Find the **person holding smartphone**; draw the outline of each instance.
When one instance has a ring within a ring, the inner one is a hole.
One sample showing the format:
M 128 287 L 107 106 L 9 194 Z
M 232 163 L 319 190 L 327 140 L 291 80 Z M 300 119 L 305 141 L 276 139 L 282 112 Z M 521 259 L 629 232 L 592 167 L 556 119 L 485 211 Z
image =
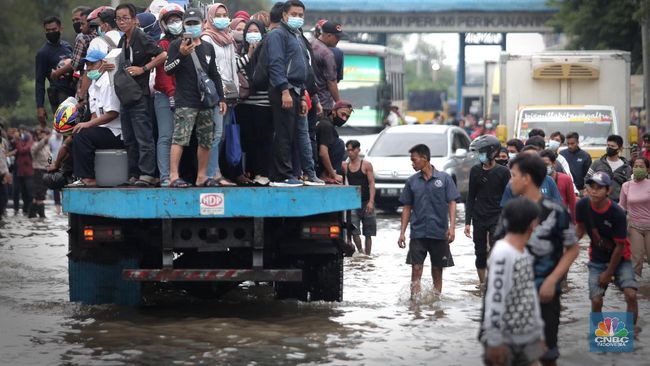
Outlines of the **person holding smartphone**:
M 168 52 L 169 56 L 165 64 L 165 73 L 176 76 L 176 85 L 174 123 L 170 160 L 170 187 L 185 188 L 192 185 L 179 177 L 179 165 L 184 147 L 189 145 L 192 132 L 196 124 L 196 134 L 199 146 L 197 150 L 198 166 L 198 172 L 195 184 L 199 186 L 216 186 L 221 184 L 206 174 L 214 135 L 213 108 L 204 108 L 198 86 L 198 76 L 192 55 L 194 52 L 201 67 L 214 82 L 220 99 L 218 110 L 221 115 L 225 113 L 227 108 L 224 98 L 221 78 L 215 62 L 215 53 L 213 47 L 201 40 L 201 25 L 203 21 L 202 12 L 198 9 L 189 9 L 184 13 L 183 24 L 186 31 L 181 38 L 174 40 L 169 46 Z

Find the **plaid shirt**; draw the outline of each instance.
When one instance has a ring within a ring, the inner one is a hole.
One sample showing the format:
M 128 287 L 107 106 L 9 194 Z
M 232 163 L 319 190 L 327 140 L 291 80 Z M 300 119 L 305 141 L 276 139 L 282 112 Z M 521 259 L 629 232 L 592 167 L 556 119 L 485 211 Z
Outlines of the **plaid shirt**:
M 76 38 L 72 59 L 72 65 L 75 70 L 81 70 L 83 65 L 82 64 L 82 60 L 86 55 L 87 50 L 91 40 L 95 38 L 97 35 L 94 31 L 89 34 L 80 33 Z

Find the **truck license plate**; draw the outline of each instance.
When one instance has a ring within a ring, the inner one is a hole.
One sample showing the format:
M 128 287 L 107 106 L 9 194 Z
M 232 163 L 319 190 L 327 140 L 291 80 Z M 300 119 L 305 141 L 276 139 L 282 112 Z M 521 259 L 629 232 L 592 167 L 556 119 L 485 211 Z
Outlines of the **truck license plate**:
M 396 188 L 392 188 L 390 189 L 385 189 L 384 191 L 385 195 L 390 196 L 397 196 L 399 195 L 401 190 Z

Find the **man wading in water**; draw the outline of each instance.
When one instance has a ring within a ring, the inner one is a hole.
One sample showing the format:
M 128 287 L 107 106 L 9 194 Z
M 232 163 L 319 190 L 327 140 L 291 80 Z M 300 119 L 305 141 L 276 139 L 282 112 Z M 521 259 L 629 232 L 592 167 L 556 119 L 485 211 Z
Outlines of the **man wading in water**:
M 442 289 L 442 272 L 444 267 L 450 267 L 454 265 L 448 244 L 455 240 L 456 202 L 460 197 L 453 179 L 447 173 L 436 170 L 430 163 L 430 150 L 426 145 L 420 144 L 415 146 L 410 150 L 412 165 L 417 172 L 408 179 L 400 197 L 400 202 L 404 205 L 401 220 L 401 232 L 398 244 L 401 249 L 406 247 L 405 231 L 410 222 L 411 228 L 409 248 L 406 263 L 412 265 L 411 290 L 411 298 L 414 299 L 421 291 L 421 279 L 424 261 L 428 252 L 431 260 L 433 284 L 439 294 Z

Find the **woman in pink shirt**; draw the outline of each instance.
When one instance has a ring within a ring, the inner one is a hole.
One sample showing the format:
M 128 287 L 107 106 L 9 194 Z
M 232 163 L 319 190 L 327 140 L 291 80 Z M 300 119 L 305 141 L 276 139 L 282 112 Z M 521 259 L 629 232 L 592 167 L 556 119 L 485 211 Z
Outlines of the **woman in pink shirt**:
M 650 162 L 645 158 L 640 157 L 634 160 L 633 171 L 634 179 L 623 184 L 621 192 L 619 205 L 627 211 L 628 225 L 628 234 L 631 246 L 632 255 L 631 259 L 637 276 L 641 276 L 643 266 L 644 256 L 650 264 L 650 179 L 647 178 L 650 171 Z

